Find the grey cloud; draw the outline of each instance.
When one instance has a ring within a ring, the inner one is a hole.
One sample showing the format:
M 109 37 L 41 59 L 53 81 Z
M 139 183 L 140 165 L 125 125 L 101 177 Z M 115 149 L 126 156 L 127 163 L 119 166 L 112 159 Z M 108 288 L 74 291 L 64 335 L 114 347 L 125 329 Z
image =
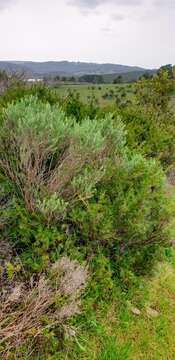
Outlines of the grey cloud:
M 113 4 L 117 6 L 117 5 L 128 6 L 132 6 L 139 5 L 143 3 L 143 0 L 69 0 L 68 3 L 69 5 L 73 5 L 78 7 L 88 9 L 92 9 L 96 8 L 101 5 L 106 4 Z
M 111 19 L 114 21 L 118 22 L 119 21 L 123 21 L 125 18 L 125 16 L 121 14 L 112 14 Z
M 110 33 L 111 32 L 111 28 L 109 27 L 103 27 L 101 30 L 105 33 Z
M 0 10 L 7 8 L 8 8 L 8 6 L 14 1 L 12 0 L 0 0 Z
M 155 6 L 160 7 L 167 7 L 165 8 L 169 9 L 173 7 L 175 7 L 175 0 L 155 0 L 154 3 Z

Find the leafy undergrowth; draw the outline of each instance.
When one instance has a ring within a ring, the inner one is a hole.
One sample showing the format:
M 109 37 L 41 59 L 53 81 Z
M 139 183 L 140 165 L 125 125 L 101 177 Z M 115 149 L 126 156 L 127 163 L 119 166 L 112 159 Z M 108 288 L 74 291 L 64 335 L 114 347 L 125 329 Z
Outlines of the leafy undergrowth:
M 51 359 L 61 359 L 104 360 L 142 360 L 156 360 L 160 359 L 165 360 L 173 360 L 175 357 L 175 329 L 174 325 L 175 321 L 175 250 L 167 249 L 166 260 L 157 264 L 152 275 L 152 276 L 137 280 L 135 284 L 127 291 L 123 291 L 119 288 L 114 290 L 113 300 L 107 304 L 105 297 L 101 300 L 96 308 L 92 310 L 87 302 L 87 311 L 86 316 L 80 316 L 74 325 L 77 329 L 77 334 L 75 338 L 66 341 L 64 351 L 50 358 Z

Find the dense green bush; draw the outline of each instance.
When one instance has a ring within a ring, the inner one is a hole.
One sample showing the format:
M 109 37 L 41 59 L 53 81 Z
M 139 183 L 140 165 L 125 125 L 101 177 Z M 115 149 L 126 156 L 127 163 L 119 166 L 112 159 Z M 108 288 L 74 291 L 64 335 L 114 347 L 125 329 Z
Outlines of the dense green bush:
M 140 79 L 135 86 L 135 96 L 130 103 L 125 103 L 125 107 L 119 107 L 119 111 L 126 126 L 127 132 L 127 143 L 130 149 L 135 149 L 140 152 L 145 156 L 155 158 L 161 161 L 161 165 L 166 169 L 173 165 L 175 160 L 175 147 L 174 138 L 175 134 L 174 119 L 175 121 L 174 114 L 170 105 L 170 99 L 174 86 L 174 82 L 170 80 L 166 71 L 162 71 L 158 74 L 150 79 Z
M 68 93 L 65 98 L 60 99 L 60 104 L 63 108 L 67 116 L 73 116 L 75 117 L 77 121 L 81 121 L 82 117 L 83 119 L 85 115 L 85 106 L 80 99 L 80 95 L 78 92 L 74 91 L 68 91 Z
M 142 108 L 137 107 L 132 105 L 127 106 L 119 112 L 126 126 L 127 132 L 127 143 L 128 147 L 132 150 L 133 149 L 145 156 L 158 159 L 161 163 L 164 169 L 166 169 L 174 163 L 175 159 L 175 144 L 174 142 L 175 130 L 173 122 L 173 118 L 171 115 L 157 122 L 154 115 L 150 116 L 142 111 Z
M 11 239 L 27 264 L 35 270 L 42 268 L 50 259 L 55 260 L 60 253 L 66 251 L 81 253 L 83 257 L 100 250 L 113 260 L 115 264 L 119 264 L 122 257 L 133 252 L 132 262 L 146 252 L 149 246 L 153 250 L 156 244 L 165 243 L 166 237 L 164 231 L 167 218 L 166 205 L 164 190 L 164 178 L 159 166 L 154 160 L 146 160 L 140 155 L 131 155 L 125 145 L 125 131 L 121 119 L 114 120 L 112 115 L 108 114 L 105 118 L 91 120 L 87 118 L 78 123 L 72 118 L 67 118 L 64 112 L 57 107 L 45 104 L 32 96 L 23 99 L 15 104 L 11 104 L 4 110 L 0 141 L 1 205 L 2 219 L 3 236 Z
M 90 95 L 86 104 L 80 99 L 80 93 L 74 90 L 74 91 L 69 90 L 65 97 L 59 98 L 59 103 L 62 108 L 67 116 L 73 116 L 76 120 L 77 122 L 81 122 L 84 117 L 88 117 L 92 119 L 98 116 L 99 117 L 100 116 L 102 111 L 98 105 L 98 102 L 94 95 L 91 96 Z
M 169 110 L 169 103 L 170 97 L 174 89 L 174 82 L 170 79 L 167 71 L 161 70 L 154 76 L 150 79 L 145 79 L 143 78 L 137 82 L 135 89 L 136 96 L 138 105 L 142 106 L 143 112 L 145 109 L 147 113 L 154 113 L 154 115 L 157 115 L 157 121 L 159 121 L 159 117 L 162 113 L 166 114 Z
M 6 89 L 0 97 L 0 108 L 2 108 L 6 107 L 8 103 L 9 103 L 15 102 L 26 96 L 33 95 L 33 96 L 37 96 L 41 101 L 46 103 L 47 102 L 53 105 L 58 102 L 58 97 L 57 92 L 43 84 L 44 83 L 29 84 L 23 81 L 18 81 L 16 80 Z
M 80 98 L 80 93 L 74 90 L 75 91 L 68 90 L 67 95 L 62 97 L 58 95 L 57 91 L 49 87 L 43 83 L 29 84 L 23 81 L 14 81 L 11 85 L 4 90 L 0 97 L 0 110 L 6 107 L 10 103 L 18 101 L 24 97 L 29 96 L 36 96 L 41 102 L 45 103 L 49 103 L 50 105 L 54 105 L 59 104 L 64 111 L 66 115 L 70 117 L 74 117 L 79 123 L 83 118 L 87 116 L 92 119 L 96 116 L 100 116 L 102 112 L 103 113 L 107 113 L 100 108 L 97 100 L 94 95 L 90 96 L 86 105 Z

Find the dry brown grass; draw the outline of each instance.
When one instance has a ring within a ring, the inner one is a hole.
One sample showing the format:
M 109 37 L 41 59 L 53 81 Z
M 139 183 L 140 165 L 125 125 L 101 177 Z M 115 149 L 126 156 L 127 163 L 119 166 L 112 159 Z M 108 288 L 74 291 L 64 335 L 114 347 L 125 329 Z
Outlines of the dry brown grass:
M 5 300 L 1 302 L 0 309 L 0 353 L 3 359 L 6 359 L 8 353 L 18 347 L 25 345 L 29 347 L 40 342 L 46 330 L 62 329 L 67 319 L 80 312 L 80 307 L 81 303 L 80 298 L 81 293 L 87 281 L 87 268 L 68 258 L 62 258 L 51 267 L 48 279 L 44 275 L 40 276 L 38 281 L 22 282 L 15 285 L 15 286 L 7 296 Z

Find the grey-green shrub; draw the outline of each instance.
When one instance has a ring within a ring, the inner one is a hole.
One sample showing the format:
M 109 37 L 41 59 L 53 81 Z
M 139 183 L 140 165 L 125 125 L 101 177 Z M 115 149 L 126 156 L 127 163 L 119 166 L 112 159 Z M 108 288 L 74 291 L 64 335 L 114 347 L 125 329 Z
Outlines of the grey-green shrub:
M 82 196 L 80 182 L 86 182 L 93 178 L 90 185 L 94 185 L 104 174 L 107 164 L 119 157 L 124 145 L 123 126 L 119 119 L 117 125 L 112 122 L 112 117 L 110 114 L 100 121 L 96 120 L 92 121 L 88 118 L 84 119 L 82 124 L 76 123 L 74 119 L 67 118 L 62 110 L 56 107 L 52 107 L 48 104 L 43 104 L 33 97 L 28 97 L 15 104 L 10 104 L 4 112 L 5 119 L 1 129 L 0 150 L 2 155 L 0 160 L 1 170 L 4 175 L 10 180 L 15 190 L 24 200 L 27 207 L 34 210 L 38 197 L 44 200 L 48 195 L 61 196 L 65 199 L 70 199 L 74 196 L 77 200 Z M 93 176 L 91 174 L 93 168 Z
M 63 111 L 58 107 L 42 103 L 35 97 L 28 97 L 15 104 L 9 105 L 4 113 L 4 118 L 0 140 L 0 171 L 4 186 L 11 196 L 11 206 L 8 202 L 7 210 L 13 211 L 13 224 L 4 230 L 9 237 L 24 250 L 29 263 L 36 256 L 38 262 L 41 257 L 45 262 L 50 256 L 54 258 L 54 252 L 67 250 L 72 246 L 85 256 L 95 252 L 99 249 L 116 262 L 129 251 L 133 251 L 133 260 L 150 247 L 166 241 L 165 230 L 167 219 L 167 206 L 164 188 L 164 177 L 158 163 L 153 160 L 146 160 L 140 155 L 130 153 L 125 144 L 125 130 L 120 118 L 113 120 L 112 113 L 103 118 L 91 120 L 87 117 L 77 124 L 73 118 L 67 118 Z

